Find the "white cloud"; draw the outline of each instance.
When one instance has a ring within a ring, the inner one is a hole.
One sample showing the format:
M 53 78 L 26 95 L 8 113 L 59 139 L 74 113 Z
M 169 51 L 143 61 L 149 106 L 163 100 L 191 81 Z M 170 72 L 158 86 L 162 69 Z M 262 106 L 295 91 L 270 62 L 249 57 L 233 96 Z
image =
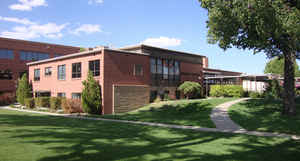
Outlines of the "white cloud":
M 84 33 L 89 34 L 98 32 L 102 32 L 100 25 L 86 24 L 84 24 L 82 25 L 75 29 L 76 30 L 71 31 L 72 34 L 79 35 L 79 33 L 83 32 Z
M 26 11 L 31 11 L 33 7 L 46 6 L 47 6 L 47 4 L 45 0 L 18 0 L 19 2 L 20 3 L 13 4 L 8 7 L 13 10 Z
M 21 19 L 13 17 L 4 17 L 0 16 L 0 21 L 4 21 L 17 23 L 25 25 L 32 25 L 36 24 L 36 23 L 29 20 L 25 18 Z
M 156 38 L 149 38 L 141 42 L 141 44 L 149 45 L 153 46 L 164 47 L 168 47 L 177 46 L 181 45 L 182 40 L 175 38 L 171 38 L 160 36 L 162 37 Z
M 53 38 L 59 38 L 63 36 L 62 31 L 68 24 L 56 25 L 58 24 L 52 23 L 46 23 L 48 24 L 41 25 L 35 24 L 27 26 L 17 26 L 12 29 L 12 31 L 4 31 L 0 33 L 0 36 L 5 37 L 19 39 L 31 39 L 40 37 Z
M 101 4 L 105 1 L 101 0 L 89 0 L 88 3 L 89 5 L 96 4 Z

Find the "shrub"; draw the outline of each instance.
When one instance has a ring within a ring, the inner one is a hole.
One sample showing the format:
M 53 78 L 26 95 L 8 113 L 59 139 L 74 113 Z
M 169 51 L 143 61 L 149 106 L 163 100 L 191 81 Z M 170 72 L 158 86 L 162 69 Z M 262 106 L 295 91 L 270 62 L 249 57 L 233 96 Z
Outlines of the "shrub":
M 62 108 L 61 107 L 61 102 L 62 98 L 58 97 L 51 97 L 50 100 L 50 109 L 55 110 Z
M 264 91 L 264 95 L 268 96 L 269 97 L 277 99 L 282 98 L 283 87 L 281 87 L 278 81 L 279 80 L 274 80 L 276 79 L 269 81 L 268 84 L 268 88 L 267 86 L 265 93 Z
M 157 103 L 161 102 L 161 98 L 160 97 L 156 97 L 156 100 L 155 98 L 154 103 Z
M 38 107 L 50 107 L 50 97 L 37 97 L 33 100 L 35 100 L 35 106 Z
M 181 84 L 178 88 L 179 91 L 183 92 L 184 96 L 188 99 L 193 97 L 198 94 L 201 93 L 202 88 L 200 84 L 196 82 L 189 81 L 185 81 L 185 82 Z
M 14 103 L 16 101 L 15 96 L 15 94 L 14 93 L 6 92 L 7 93 L 2 93 L 0 96 L 0 106 L 8 105 Z
M 93 77 L 93 75 L 91 71 L 89 71 L 87 80 L 83 81 L 83 85 L 84 87 L 82 93 L 82 106 L 84 111 L 88 113 L 95 114 L 100 114 L 101 112 L 101 104 L 102 106 L 101 97 L 101 88 L 99 84 Z
M 262 98 L 263 96 L 264 95 L 258 92 L 249 92 L 249 96 L 252 98 Z
M 18 86 L 16 92 L 17 97 L 17 101 L 22 105 L 24 105 L 24 99 L 26 98 L 30 98 L 32 97 L 31 90 L 31 86 L 28 81 L 27 76 L 27 74 L 24 74 L 20 80 L 18 80 Z
M 33 98 L 25 98 L 24 102 L 26 107 L 29 108 L 33 109 L 35 106 L 35 102 Z
M 243 87 L 239 85 L 212 85 L 210 88 L 210 96 L 215 97 L 243 97 L 244 95 Z
M 83 112 L 82 107 L 81 101 L 78 99 L 62 99 L 61 102 L 61 106 L 64 111 L 64 113 L 79 113 Z

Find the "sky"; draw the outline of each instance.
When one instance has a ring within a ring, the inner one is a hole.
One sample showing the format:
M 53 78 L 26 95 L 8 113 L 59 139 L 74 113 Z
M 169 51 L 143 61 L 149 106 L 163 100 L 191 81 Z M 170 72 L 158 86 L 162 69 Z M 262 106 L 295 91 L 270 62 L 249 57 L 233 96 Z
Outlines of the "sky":
M 4 37 L 34 41 L 84 47 L 107 46 L 114 48 L 129 46 L 143 43 L 146 44 L 170 49 L 184 51 L 206 56 L 209 58 L 209 67 L 218 69 L 229 70 L 251 74 L 262 74 L 266 63 L 268 60 L 264 53 L 253 55 L 251 51 L 245 50 L 241 50 L 234 48 L 224 51 L 215 44 L 207 44 L 207 31 L 206 22 L 208 18 L 207 11 L 202 8 L 197 0 L 0 0 L 0 37 Z

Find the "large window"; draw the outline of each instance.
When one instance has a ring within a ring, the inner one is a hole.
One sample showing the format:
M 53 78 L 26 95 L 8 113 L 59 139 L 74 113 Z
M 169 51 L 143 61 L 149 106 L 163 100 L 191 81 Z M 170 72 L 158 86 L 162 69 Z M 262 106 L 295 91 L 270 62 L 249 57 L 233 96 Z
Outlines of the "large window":
M 52 72 L 52 68 L 50 67 L 46 67 L 45 70 L 45 76 L 51 76 Z
M 142 76 L 143 74 L 143 66 L 138 64 L 135 64 L 134 67 L 134 75 L 137 76 Z
M 100 74 L 100 60 L 96 60 L 92 61 L 89 61 L 89 69 L 93 74 L 93 76 L 99 76 Z
M 161 84 L 162 83 L 166 85 L 175 86 L 180 82 L 180 65 L 179 61 L 177 61 L 170 59 L 151 58 L 150 61 L 150 66 L 151 74 L 152 84 L 157 85 Z
M 14 55 L 12 50 L 2 49 L 0 49 L 0 58 L 3 59 L 14 59 Z
M 81 93 L 72 93 L 72 99 L 81 99 Z
M 45 53 L 38 52 L 26 51 L 20 51 L 20 58 L 21 60 L 30 61 L 35 61 L 47 59 L 49 58 L 49 54 Z
M 34 69 L 34 81 L 40 81 L 40 69 Z
M 57 97 L 66 97 L 66 93 L 57 93 Z
M 58 73 L 57 71 L 58 75 L 58 80 L 65 80 L 66 76 L 66 66 L 64 65 L 59 65 L 58 68 Z
M 73 63 L 72 66 L 72 78 L 80 78 L 81 76 L 81 63 L 80 62 L 78 63 Z

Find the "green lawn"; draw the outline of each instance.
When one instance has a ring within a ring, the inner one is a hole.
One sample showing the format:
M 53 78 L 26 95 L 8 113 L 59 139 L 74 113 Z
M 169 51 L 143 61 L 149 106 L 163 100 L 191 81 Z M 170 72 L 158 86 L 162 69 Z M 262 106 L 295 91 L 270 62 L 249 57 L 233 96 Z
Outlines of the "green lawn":
M 229 114 L 232 120 L 244 128 L 248 130 L 254 131 L 260 131 L 277 132 L 282 133 L 295 134 L 300 135 L 300 99 L 296 100 L 298 110 L 298 114 L 296 117 L 292 117 L 282 116 L 281 113 L 282 106 L 280 101 L 269 101 L 262 99 L 252 99 L 254 100 L 249 100 L 232 106 L 229 110 Z
M 171 101 L 156 103 L 151 104 L 141 108 L 139 110 L 126 113 L 122 114 L 110 115 L 105 115 L 101 117 L 107 118 L 127 120 L 135 120 L 149 122 L 154 122 L 171 124 L 184 125 L 199 126 L 204 127 L 215 128 L 214 124 L 211 120 L 209 115 L 210 115 L 212 109 L 218 105 L 223 103 L 229 101 L 235 100 L 237 98 L 215 98 L 217 99 L 201 100 L 185 100 Z
M 196 132 L 188 130 L 178 130 L 137 125 L 75 119 L 49 116 L 4 110 L 0 110 L 0 161 L 79 161 L 120 160 L 124 161 L 129 160 L 133 161 L 148 160 L 156 161 L 161 160 L 182 160 L 227 161 L 232 160 L 251 161 L 255 160 L 274 161 L 298 161 L 300 157 L 300 143 L 286 139 L 280 138 L 260 137 L 237 134 L 211 133 L 205 132 Z

